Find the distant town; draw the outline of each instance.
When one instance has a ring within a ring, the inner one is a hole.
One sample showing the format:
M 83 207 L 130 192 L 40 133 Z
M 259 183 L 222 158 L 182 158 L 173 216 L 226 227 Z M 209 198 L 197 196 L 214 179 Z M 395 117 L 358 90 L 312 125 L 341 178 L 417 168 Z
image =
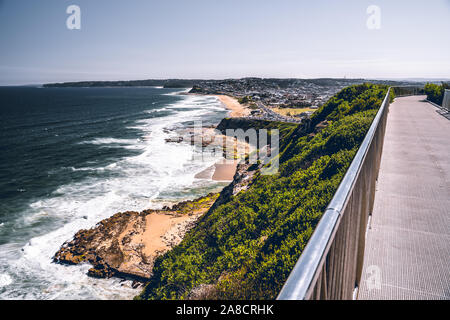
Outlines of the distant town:
M 407 81 L 393 81 L 377 80 L 355 79 L 333 79 L 329 78 L 317 79 L 273 79 L 251 78 L 244 78 L 242 79 L 214 80 L 207 80 L 197 81 L 194 85 L 190 93 L 204 94 L 222 94 L 238 98 L 240 103 L 246 105 L 252 109 L 250 118 L 255 118 L 265 120 L 271 120 L 289 122 L 301 122 L 301 119 L 309 116 L 318 108 L 324 104 L 328 99 L 347 86 L 369 82 L 377 84 L 386 84 L 400 86 L 423 86 L 423 83 Z

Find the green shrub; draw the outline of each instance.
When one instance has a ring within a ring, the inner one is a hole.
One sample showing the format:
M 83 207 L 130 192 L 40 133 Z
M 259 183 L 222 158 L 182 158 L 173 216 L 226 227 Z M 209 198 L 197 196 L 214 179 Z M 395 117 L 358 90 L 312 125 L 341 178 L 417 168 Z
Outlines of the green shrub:
M 427 83 L 424 88 L 424 90 L 428 100 L 435 103 L 439 105 L 442 105 L 444 93 L 445 93 L 445 89 L 450 89 L 450 85 L 446 83 L 443 83 L 440 85 L 435 84 L 431 83 Z

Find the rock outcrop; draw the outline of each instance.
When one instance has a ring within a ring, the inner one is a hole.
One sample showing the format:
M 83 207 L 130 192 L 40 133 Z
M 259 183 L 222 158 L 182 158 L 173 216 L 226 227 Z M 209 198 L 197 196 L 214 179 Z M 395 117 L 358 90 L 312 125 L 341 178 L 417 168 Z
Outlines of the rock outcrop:
M 250 164 L 242 162 L 237 165 L 236 172 L 231 183 L 224 188 L 220 193 L 218 198 L 208 211 L 208 212 L 212 212 L 216 208 L 221 205 L 229 201 L 231 197 L 248 188 L 253 180 L 254 176 L 262 166 L 261 164 Z
M 183 238 L 185 233 L 194 226 L 198 218 L 206 212 L 217 199 L 218 194 L 210 194 L 192 201 L 186 201 L 178 203 L 171 208 L 165 207 L 160 210 L 147 210 L 140 212 L 122 212 L 100 222 L 94 228 L 77 232 L 72 240 L 64 243 L 53 259 L 56 263 L 71 265 L 83 263 L 89 263 L 93 266 L 88 272 L 88 276 L 100 278 L 120 277 L 145 282 L 150 278 L 154 262 L 157 257 L 179 243 Z

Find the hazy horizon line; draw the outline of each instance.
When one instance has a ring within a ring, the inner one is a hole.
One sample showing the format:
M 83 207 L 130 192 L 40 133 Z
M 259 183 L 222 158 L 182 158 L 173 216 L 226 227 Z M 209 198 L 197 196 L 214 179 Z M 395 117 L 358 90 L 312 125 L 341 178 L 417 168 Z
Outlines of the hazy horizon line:
M 450 78 L 436 77 L 385 77 L 373 77 L 375 78 L 367 77 L 325 77 L 327 76 L 319 77 L 267 77 L 248 76 L 244 77 L 237 77 L 215 78 L 201 78 L 175 77 L 161 78 L 157 77 L 153 78 L 138 78 L 128 79 L 106 80 L 87 80 L 67 81 L 61 80 L 62 81 L 31 83 L 16 83 L 0 84 L 0 87 L 21 86 L 40 86 L 48 84 L 65 83 L 99 82 L 117 82 L 122 81 L 126 82 L 152 80 L 169 80 L 212 81 L 231 80 L 254 79 L 281 79 L 279 80 L 287 79 L 310 80 L 322 79 L 351 80 L 370 80 L 393 81 L 409 81 L 413 82 L 434 81 L 450 81 Z

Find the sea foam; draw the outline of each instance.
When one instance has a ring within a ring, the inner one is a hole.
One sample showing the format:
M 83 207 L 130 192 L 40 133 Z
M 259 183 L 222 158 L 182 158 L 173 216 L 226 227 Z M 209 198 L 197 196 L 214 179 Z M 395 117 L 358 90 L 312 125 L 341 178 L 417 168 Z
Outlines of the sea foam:
M 82 168 L 70 167 L 70 170 L 100 170 L 111 171 L 109 176 L 90 176 L 84 180 L 60 186 L 50 195 L 34 201 L 16 226 L 38 226 L 51 219 L 60 225 L 52 231 L 29 240 L 25 246 L 18 247 L 18 243 L 1 247 L 3 258 L 8 260 L 8 273 L 17 278 L 14 290 L 0 291 L 0 298 L 51 299 L 129 299 L 139 292 L 133 289 L 130 282 L 121 282 L 117 279 L 103 280 L 93 279 L 86 276 L 88 265 L 66 266 L 52 263 L 53 255 L 65 241 L 70 240 L 78 230 L 92 227 L 100 221 L 117 212 L 129 210 L 139 211 L 157 207 L 161 199 L 176 201 L 195 197 L 192 190 L 218 187 L 217 183 L 209 180 L 196 179 L 195 174 L 214 164 L 215 158 L 198 161 L 194 154 L 201 151 L 186 143 L 167 143 L 165 139 L 171 137 L 165 128 L 181 128 L 186 121 L 201 120 L 224 109 L 214 97 L 183 96 L 181 101 L 164 107 L 174 111 L 163 117 L 153 117 L 136 121 L 133 127 L 141 132 L 145 139 L 131 139 L 97 138 L 83 142 L 101 146 L 110 147 L 117 145 L 140 148 L 140 154 L 120 159 L 104 167 L 88 167 Z M 0 279 L 4 285 L 13 279 L 9 275 L 2 273 L 4 277 Z

